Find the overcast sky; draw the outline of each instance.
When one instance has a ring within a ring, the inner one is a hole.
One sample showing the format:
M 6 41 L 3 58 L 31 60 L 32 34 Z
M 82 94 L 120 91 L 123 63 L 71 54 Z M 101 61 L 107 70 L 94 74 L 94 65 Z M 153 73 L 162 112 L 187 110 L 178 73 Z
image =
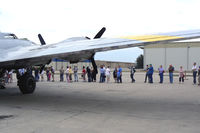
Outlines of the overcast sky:
M 27 38 L 32 41 L 39 43 L 37 36 L 38 33 L 41 33 L 47 43 L 53 43 L 61 41 L 74 36 L 87 36 L 92 37 L 104 26 L 108 29 L 102 37 L 117 37 L 129 35 L 139 35 L 151 33 L 164 32 L 176 31 L 194 29 L 200 29 L 200 18 L 199 14 L 200 10 L 200 0 L 118 0 L 46 0 L 0 0 L 0 32 L 10 32 L 14 33 L 21 38 Z M 134 62 L 137 56 L 139 56 L 143 51 L 138 48 L 133 48 L 127 49 L 101 53 L 98 53 L 95 57 L 95 59 L 119 61 Z

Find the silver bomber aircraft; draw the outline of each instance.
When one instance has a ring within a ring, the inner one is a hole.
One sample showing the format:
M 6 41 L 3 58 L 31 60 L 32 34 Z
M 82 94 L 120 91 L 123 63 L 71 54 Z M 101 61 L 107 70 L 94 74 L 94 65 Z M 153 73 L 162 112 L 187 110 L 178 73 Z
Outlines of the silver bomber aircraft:
M 0 33 L 0 78 L 2 82 L 2 80 L 6 71 L 11 71 L 9 70 L 15 69 L 18 74 L 18 69 L 24 68 L 27 69 L 33 66 L 40 66 L 41 70 L 40 71 L 44 70 L 45 65 L 50 63 L 53 58 L 55 58 L 67 60 L 71 63 L 76 63 L 87 59 L 91 60 L 93 67 L 97 72 L 97 67 L 94 58 L 95 53 L 98 52 L 118 49 L 143 46 L 150 44 L 162 43 L 166 43 L 174 41 L 184 40 L 189 39 L 200 38 L 200 30 L 194 30 L 178 32 L 174 32 L 161 34 L 156 34 L 141 36 L 131 36 L 120 38 L 101 38 L 106 29 L 103 27 L 96 35 L 92 40 L 88 37 L 77 37 L 68 39 L 58 43 L 46 45 L 46 44 L 43 38 L 40 34 L 38 35 L 41 45 L 36 44 L 28 40 L 18 39 L 15 34 L 7 33 Z M 36 87 L 36 82 L 33 76 L 27 72 L 22 75 L 17 74 L 18 85 L 20 90 L 23 94 L 28 94 L 33 93 Z M 0 81 L 0 86 L 4 87 L 3 83 Z

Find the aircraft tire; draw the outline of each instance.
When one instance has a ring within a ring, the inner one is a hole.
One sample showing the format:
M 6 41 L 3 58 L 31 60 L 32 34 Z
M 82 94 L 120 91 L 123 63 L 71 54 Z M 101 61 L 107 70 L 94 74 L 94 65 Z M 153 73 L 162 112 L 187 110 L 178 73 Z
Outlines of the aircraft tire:
M 20 78 L 18 84 L 20 90 L 22 94 L 29 94 L 33 93 L 36 87 L 36 82 L 33 76 L 31 75 L 25 74 L 21 77 Z

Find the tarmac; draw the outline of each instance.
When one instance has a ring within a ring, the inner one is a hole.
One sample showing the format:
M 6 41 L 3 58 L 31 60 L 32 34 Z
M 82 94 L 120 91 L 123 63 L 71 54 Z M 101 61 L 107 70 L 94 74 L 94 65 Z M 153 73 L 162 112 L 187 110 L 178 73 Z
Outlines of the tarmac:
M 16 85 L 16 80 L 12 83 L 7 85 L 7 89 L 3 90 L 0 90 L 0 133 L 135 133 L 200 133 L 200 86 L 194 85 L 192 83 L 192 77 L 189 77 L 184 83 L 178 84 L 178 77 L 174 78 L 174 83 L 170 85 L 168 76 L 164 76 L 164 84 L 158 84 L 158 74 L 154 73 L 154 83 L 152 84 L 144 83 L 144 73 L 135 73 L 136 83 L 131 83 L 129 73 L 123 73 L 123 83 L 121 84 L 113 83 L 112 77 L 110 83 L 92 83 L 82 82 L 81 78 L 78 82 L 69 83 L 63 82 L 59 82 L 58 75 L 56 75 L 56 82 L 48 82 L 46 81 L 37 83 L 37 88 L 34 94 L 26 95 L 22 95 Z

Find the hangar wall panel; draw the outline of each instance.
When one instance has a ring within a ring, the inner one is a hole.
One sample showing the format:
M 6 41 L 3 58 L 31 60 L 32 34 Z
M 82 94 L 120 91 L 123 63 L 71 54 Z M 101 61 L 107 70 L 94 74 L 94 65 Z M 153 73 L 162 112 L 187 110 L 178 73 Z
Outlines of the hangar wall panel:
M 187 48 L 166 48 L 166 67 L 167 69 L 169 65 L 172 64 L 175 68 L 175 70 L 179 70 L 180 66 L 183 66 L 183 69 L 187 69 Z
M 146 64 L 150 64 L 150 63 L 154 65 L 154 69 L 157 70 L 157 68 L 161 63 L 166 71 L 171 63 L 175 68 L 175 70 L 179 70 L 180 66 L 183 66 L 184 70 L 185 70 L 191 71 L 192 66 L 195 61 L 199 67 L 200 65 L 200 43 L 198 42 L 174 42 L 176 43 L 163 44 L 165 45 L 161 44 L 149 45 L 144 47 L 144 66 L 146 66 Z
M 199 67 L 200 65 L 200 47 L 190 47 L 189 50 L 189 61 L 188 65 L 189 69 L 192 69 L 193 63 L 196 62 Z
M 165 57 L 164 59 L 165 55 L 165 48 L 147 48 L 149 49 L 145 49 L 145 58 L 144 56 L 145 64 L 144 62 L 145 66 L 147 64 L 152 64 L 155 70 L 157 70 L 161 64 L 162 65 L 164 66 L 165 62 Z

